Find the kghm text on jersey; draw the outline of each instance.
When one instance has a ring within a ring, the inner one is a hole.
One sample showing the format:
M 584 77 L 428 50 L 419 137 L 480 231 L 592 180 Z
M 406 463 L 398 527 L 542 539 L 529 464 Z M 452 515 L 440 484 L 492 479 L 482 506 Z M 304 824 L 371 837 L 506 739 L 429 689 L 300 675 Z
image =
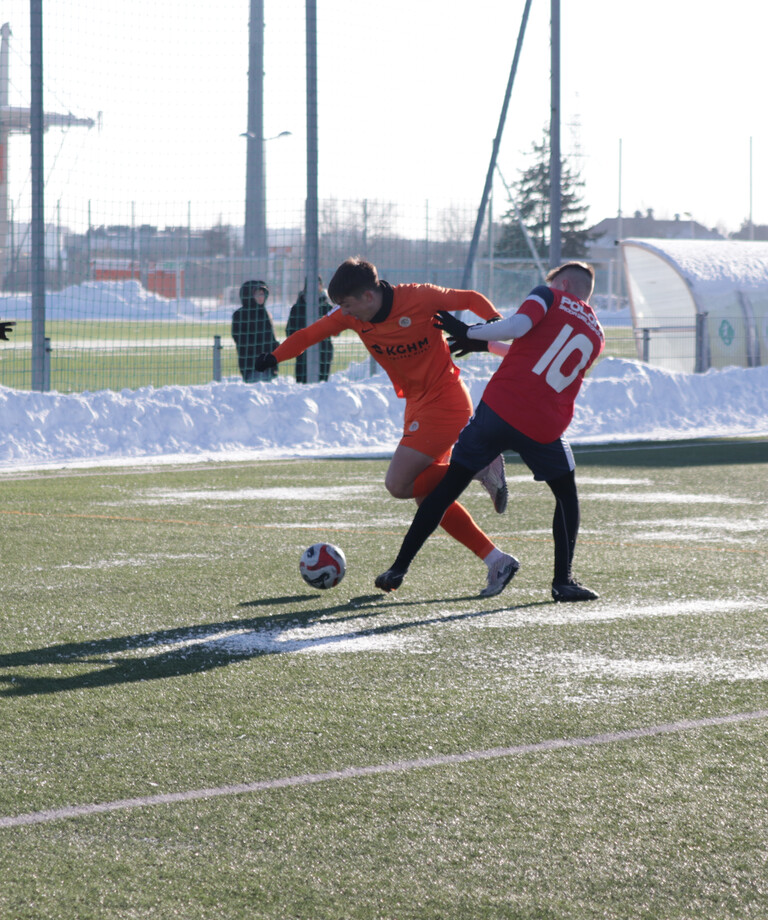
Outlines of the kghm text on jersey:
M 371 350 L 383 356 L 394 358 L 406 357 L 424 352 L 429 346 L 429 338 L 426 337 L 416 342 L 385 346 L 377 344 L 371 345 Z

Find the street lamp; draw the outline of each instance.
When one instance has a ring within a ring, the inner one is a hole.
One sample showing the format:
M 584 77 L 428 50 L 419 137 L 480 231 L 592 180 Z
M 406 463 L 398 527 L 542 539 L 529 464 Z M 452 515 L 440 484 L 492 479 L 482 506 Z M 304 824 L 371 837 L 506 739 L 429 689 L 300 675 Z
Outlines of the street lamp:
M 279 134 L 263 139 L 265 142 L 282 137 L 286 136 L 290 136 L 293 132 L 285 130 L 279 133 Z M 245 137 L 247 138 L 256 136 L 251 132 L 247 131 L 240 134 L 241 137 Z

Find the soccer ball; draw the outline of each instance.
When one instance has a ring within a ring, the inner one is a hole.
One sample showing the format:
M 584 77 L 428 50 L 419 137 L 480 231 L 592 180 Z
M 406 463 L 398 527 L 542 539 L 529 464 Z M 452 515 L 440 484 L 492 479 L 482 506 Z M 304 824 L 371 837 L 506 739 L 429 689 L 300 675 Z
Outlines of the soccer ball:
M 334 587 L 340 583 L 344 577 L 346 569 L 346 559 L 343 551 L 337 546 L 327 543 L 316 543 L 307 548 L 301 555 L 299 566 L 300 573 L 305 582 L 312 587 L 319 589 L 328 589 Z

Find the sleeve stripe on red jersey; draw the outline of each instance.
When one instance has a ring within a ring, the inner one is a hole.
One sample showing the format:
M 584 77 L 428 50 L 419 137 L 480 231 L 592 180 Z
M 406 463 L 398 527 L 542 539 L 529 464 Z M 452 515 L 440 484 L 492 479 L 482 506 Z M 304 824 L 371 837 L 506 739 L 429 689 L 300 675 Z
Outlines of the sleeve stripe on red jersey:
M 535 303 L 542 307 L 545 314 L 554 302 L 554 295 L 551 289 L 543 284 L 535 288 L 530 292 L 521 306 L 521 309 L 529 303 Z

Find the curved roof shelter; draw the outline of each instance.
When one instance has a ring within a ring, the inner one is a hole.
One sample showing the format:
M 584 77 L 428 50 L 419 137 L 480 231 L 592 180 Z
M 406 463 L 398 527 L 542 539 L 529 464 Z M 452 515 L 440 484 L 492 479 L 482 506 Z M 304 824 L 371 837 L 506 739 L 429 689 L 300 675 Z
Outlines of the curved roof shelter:
M 729 366 L 753 367 L 768 363 L 768 242 L 684 240 L 627 239 L 620 242 L 639 357 L 655 365 L 686 372 L 696 372 Z

